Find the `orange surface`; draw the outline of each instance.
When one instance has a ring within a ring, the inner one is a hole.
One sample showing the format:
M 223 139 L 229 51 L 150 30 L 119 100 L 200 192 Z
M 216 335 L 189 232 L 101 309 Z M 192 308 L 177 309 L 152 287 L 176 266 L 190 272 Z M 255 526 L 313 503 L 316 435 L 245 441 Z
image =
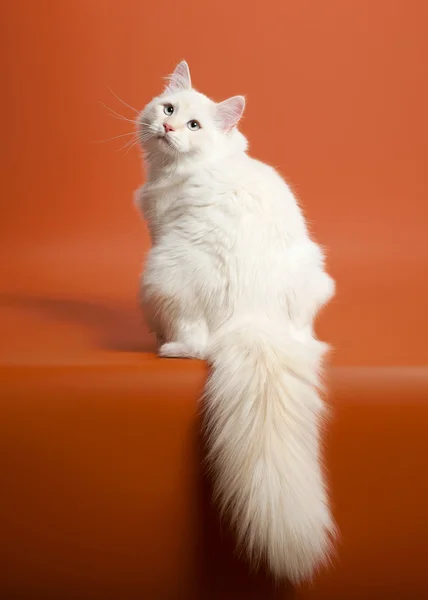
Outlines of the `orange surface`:
M 318 240 L 328 249 L 329 269 L 338 282 L 338 296 L 319 318 L 319 333 L 334 344 L 331 400 L 336 412 L 326 446 L 335 506 L 343 537 L 335 566 L 299 597 L 346 600 L 355 597 L 423 598 L 428 596 L 424 574 L 427 551 L 426 428 L 428 385 L 428 318 L 427 174 L 428 104 L 428 5 L 422 0 L 387 2 L 326 0 L 322 3 L 270 0 L 259 11 L 240 0 L 207 6 L 192 0 L 169 4 L 139 1 L 16 0 L 4 3 L 0 41 L 3 56 L 0 251 L 0 421 L 1 493 L 0 596 L 7 598 L 145 599 L 275 597 L 262 580 L 255 581 L 231 558 L 225 536 L 219 538 L 213 514 L 200 498 L 196 405 L 205 375 L 203 364 L 156 360 L 136 302 L 139 272 L 149 238 L 132 204 L 132 192 L 143 180 L 137 151 L 116 152 L 129 138 L 95 143 L 131 130 L 131 123 L 111 117 L 100 101 L 132 119 L 133 113 L 117 100 L 108 87 L 138 109 L 159 90 L 161 78 L 182 58 L 188 59 L 196 86 L 216 99 L 243 92 L 249 100 L 243 126 L 254 155 L 277 166 L 297 191 Z M 279 598 L 293 593 L 277 591 Z
M 29 367 L 3 373 L 2 383 L 7 392 L 3 400 L 0 421 L 1 532 L 0 557 L 2 598 L 9 599 L 147 600 L 274 600 L 294 598 L 299 600 L 422 599 L 427 597 L 426 561 L 427 551 L 427 488 L 426 483 L 428 374 L 423 370 L 339 369 L 332 374 L 332 401 L 335 413 L 327 439 L 327 458 L 333 491 L 334 509 L 343 535 L 333 567 L 321 574 L 313 588 L 296 592 L 275 588 L 261 576 L 253 577 L 235 557 L 227 531 L 219 528 L 202 475 L 198 437 L 197 401 L 206 374 L 202 364 L 170 360 L 167 372 L 161 360 L 147 359 L 138 367 Z

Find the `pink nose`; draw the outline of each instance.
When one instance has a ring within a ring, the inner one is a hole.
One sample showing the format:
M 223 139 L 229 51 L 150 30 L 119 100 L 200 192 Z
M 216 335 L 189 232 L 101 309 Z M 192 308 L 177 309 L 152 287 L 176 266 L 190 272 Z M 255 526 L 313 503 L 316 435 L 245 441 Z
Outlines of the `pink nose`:
M 174 131 L 174 128 L 170 125 L 168 123 L 164 123 L 163 126 L 166 133 L 171 132 L 169 131 Z

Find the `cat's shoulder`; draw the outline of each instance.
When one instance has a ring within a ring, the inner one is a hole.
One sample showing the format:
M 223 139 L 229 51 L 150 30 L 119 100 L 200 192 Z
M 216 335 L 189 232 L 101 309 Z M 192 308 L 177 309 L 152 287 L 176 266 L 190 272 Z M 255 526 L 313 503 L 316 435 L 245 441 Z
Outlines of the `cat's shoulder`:
M 287 183 L 280 173 L 276 168 L 269 164 L 253 157 L 247 155 L 242 169 L 253 179 L 258 180 L 263 183 L 281 187 L 288 187 Z

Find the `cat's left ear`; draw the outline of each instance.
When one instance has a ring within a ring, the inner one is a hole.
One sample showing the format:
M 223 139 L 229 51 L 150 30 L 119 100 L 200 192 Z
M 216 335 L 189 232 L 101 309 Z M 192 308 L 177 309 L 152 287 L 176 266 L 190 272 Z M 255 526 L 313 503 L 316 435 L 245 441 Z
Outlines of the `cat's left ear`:
M 176 67 L 173 73 L 167 78 L 168 84 L 163 93 L 171 93 L 179 91 L 188 90 L 192 89 L 190 71 L 187 62 L 183 60 Z
M 245 108 L 245 98 L 242 96 L 234 96 L 216 105 L 216 119 L 219 123 L 224 131 L 226 132 L 235 127 L 241 118 Z

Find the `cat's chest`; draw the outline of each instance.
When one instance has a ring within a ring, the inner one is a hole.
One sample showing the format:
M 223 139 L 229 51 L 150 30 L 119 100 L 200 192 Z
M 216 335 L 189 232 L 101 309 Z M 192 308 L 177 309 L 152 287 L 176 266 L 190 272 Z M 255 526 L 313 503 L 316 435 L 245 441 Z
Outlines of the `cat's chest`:
M 189 184 L 165 186 L 149 189 L 145 193 L 145 200 L 146 206 L 145 215 L 150 224 L 158 233 L 173 228 L 180 228 L 184 231 L 188 228 L 192 229 L 196 226 L 202 228 L 209 225 L 212 220 L 217 218 L 223 203 L 218 201 L 218 195 L 217 190 L 194 182 Z

